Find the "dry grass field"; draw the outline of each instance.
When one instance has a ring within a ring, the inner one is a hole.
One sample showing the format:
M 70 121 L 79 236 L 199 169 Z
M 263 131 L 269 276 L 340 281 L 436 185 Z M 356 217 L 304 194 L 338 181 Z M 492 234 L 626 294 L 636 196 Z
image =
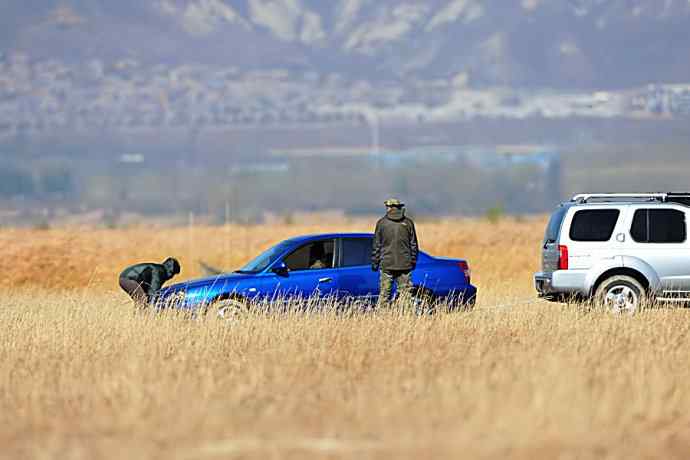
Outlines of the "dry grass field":
M 211 227 L 103 230 L 73 229 L 37 230 L 0 230 L 0 290 L 0 458 L 259 458 L 621 458 L 688 458 L 690 454 L 690 310 L 661 308 L 622 318 L 546 302 L 521 302 L 534 297 L 530 277 L 537 266 L 544 218 L 487 222 L 476 219 L 418 223 L 422 248 L 433 254 L 468 257 L 480 292 L 476 311 L 420 318 L 396 312 L 349 316 L 328 313 L 254 316 L 232 327 L 214 319 L 192 320 L 183 316 L 134 314 L 126 296 L 116 290 L 117 273 L 128 263 L 174 255 L 181 259 L 185 278 L 197 276 L 196 259 L 225 267 L 235 267 L 269 245 L 291 235 L 336 230 L 369 230 L 372 221 L 350 221 L 317 226 Z

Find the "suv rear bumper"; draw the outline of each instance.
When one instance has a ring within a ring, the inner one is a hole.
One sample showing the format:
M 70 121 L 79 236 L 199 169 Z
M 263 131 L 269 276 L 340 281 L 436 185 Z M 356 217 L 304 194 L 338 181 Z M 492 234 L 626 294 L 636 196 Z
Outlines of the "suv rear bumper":
M 534 280 L 535 288 L 541 297 L 552 297 L 560 295 L 587 295 L 588 291 L 587 284 L 587 271 L 583 270 L 562 270 L 549 273 L 545 273 L 541 272 L 534 275 Z
M 535 287 L 540 297 L 548 296 L 555 293 L 552 286 L 552 275 L 543 273 L 536 273 L 534 276 L 534 281 Z

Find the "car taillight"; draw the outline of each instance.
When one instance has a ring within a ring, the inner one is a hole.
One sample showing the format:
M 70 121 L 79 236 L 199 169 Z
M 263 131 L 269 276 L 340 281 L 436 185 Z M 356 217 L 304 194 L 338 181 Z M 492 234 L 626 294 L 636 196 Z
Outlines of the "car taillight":
M 471 271 L 469 267 L 469 264 L 465 261 L 460 261 L 458 264 L 461 270 L 462 270 L 465 277 L 466 282 L 469 284 L 471 280 Z
M 559 245 L 559 256 L 558 269 L 561 270 L 568 270 L 569 268 L 569 260 L 568 247 L 563 245 Z

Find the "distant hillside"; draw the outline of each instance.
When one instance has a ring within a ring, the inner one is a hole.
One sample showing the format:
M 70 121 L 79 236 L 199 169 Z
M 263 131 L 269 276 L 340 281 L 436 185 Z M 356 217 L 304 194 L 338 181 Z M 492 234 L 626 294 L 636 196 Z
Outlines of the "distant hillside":
M 690 4 L 687 0 L 404 0 L 65 0 L 15 0 L 4 3 L 0 17 L 0 51 L 24 51 L 36 58 L 55 57 L 69 62 L 96 58 L 106 61 L 128 57 L 150 64 L 162 63 L 176 65 L 187 62 L 234 65 L 247 69 L 279 68 L 340 74 L 347 78 L 378 80 L 408 78 L 447 78 L 460 74 L 473 85 L 569 88 L 620 88 L 655 82 L 690 81 L 690 61 L 686 50 L 690 49 Z

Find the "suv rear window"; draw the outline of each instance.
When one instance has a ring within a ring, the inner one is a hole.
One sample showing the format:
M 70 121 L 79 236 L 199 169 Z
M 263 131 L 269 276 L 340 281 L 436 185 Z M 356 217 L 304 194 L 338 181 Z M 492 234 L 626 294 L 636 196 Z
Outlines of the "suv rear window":
M 681 211 L 672 209 L 640 209 L 635 212 L 630 232 L 634 241 L 641 243 L 681 243 L 685 241 L 687 236 L 685 217 L 685 213 Z
M 573 218 L 570 229 L 570 239 L 574 241 L 591 242 L 602 242 L 609 241 L 616 225 L 620 212 L 618 209 L 597 209 L 595 210 L 583 210 L 576 212 Z
M 552 215 L 547 226 L 544 239 L 544 243 L 553 243 L 557 242 L 559 235 L 562 222 L 569 207 L 564 206 L 560 206 Z

